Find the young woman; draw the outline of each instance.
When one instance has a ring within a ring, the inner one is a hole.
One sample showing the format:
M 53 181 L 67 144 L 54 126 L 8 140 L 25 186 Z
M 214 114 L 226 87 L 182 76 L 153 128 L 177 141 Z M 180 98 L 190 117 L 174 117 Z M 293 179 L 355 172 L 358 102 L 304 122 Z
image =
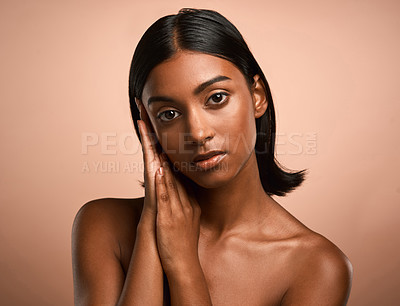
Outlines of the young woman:
M 349 260 L 335 245 L 322 236 L 310 230 L 278 204 L 271 195 L 283 196 L 303 182 L 304 172 L 289 172 L 282 169 L 274 159 L 275 131 L 275 117 L 273 103 L 267 80 L 237 29 L 218 12 L 207 10 L 183 9 L 178 14 L 166 16 L 155 22 L 144 34 L 135 51 L 132 62 L 129 87 L 132 117 L 142 144 L 145 168 L 145 197 L 136 199 L 98 199 L 85 204 L 77 214 L 73 229 L 73 260 L 75 305 L 244 305 L 345 305 L 350 293 L 352 270 Z

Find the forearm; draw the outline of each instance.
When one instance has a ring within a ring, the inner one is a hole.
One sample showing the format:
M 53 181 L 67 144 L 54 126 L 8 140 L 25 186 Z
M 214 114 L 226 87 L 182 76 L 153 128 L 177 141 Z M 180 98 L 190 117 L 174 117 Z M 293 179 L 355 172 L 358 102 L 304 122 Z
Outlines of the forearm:
M 136 239 L 124 285 L 118 304 L 118 306 L 127 305 L 158 305 L 163 306 L 163 272 L 157 249 L 156 238 L 154 227 L 151 223 L 153 221 L 142 218 L 137 228 Z
M 211 299 L 204 274 L 202 270 L 199 262 L 195 264 L 190 266 L 190 269 L 176 269 L 179 271 L 174 271 L 174 273 L 167 273 L 168 280 L 170 285 L 171 301 L 173 306 L 190 305 L 190 306 L 195 305 L 201 306 L 212 305 Z

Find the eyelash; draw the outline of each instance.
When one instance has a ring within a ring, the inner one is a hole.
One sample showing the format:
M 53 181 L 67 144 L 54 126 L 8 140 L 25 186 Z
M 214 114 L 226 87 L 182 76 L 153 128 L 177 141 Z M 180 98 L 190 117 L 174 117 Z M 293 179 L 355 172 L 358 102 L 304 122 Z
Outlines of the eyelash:
M 221 95 L 225 98 L 223 98 L 222 102 L 213 103 L 212 105 L 218 105 L 218 106 L 226 103 L 227 99 L 228 101 L 229 94 L 224 92 L 217 92 L 210 96 L 210 97 L 207 101 L 206 105 L 208 105 L 208 101 L 212 99 L 214 97 L 218 95 Z M 177 111 L 173 110 L 166 110 L 168 111 L 164 111 L 157 115 L 157 118 L 163 122 L 169 122 L 173 120 L 178 117 L 175 117 L 171 119 L 166 119 L 166 120 L 161 118 L 165 113 L 169 112 L 173 112 L 177 113 Z
M 218 96 L 216 95 L 221 95 L 225 97 L 222 102 L 219 102 L 213 105 L 221 105 L 225 103 L 228 98 L 229 94 L 228 94 L 224 92 L 218 92 L 210 96 L 210 98 L 206 101 L 208 101 L 213 97 Z

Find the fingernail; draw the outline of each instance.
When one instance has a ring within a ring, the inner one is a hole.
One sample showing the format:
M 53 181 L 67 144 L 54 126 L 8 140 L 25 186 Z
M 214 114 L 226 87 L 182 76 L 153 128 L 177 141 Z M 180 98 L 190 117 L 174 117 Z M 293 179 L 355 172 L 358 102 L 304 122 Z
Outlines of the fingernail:
M 164 175 L 164 170 L 162 166 L 158 169 L 158 173 L 162 176 Z

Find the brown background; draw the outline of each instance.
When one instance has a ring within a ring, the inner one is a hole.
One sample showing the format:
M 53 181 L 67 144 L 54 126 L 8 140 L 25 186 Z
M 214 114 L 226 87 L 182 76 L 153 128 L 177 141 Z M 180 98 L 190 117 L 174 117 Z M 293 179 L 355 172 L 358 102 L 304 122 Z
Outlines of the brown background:
M 132 132 L 127 95 L 128 70 L 133 51 L 139 38 L 151 23 L 163 15 L 177 12 L 180 7 L 212 8 L 221 12 L 239 28 L 262 67 L 270 83 L 276 103 L 279 135 L 278 158 L 286 166 L 296 169 L 309 168 L 310 174 L 305 184 L 291 196 L 277 200 L 311 229 L 321 233 L 338 245 L 349 257 L 355 269 L 350 305 L 395 305 L 400 298 L 399 245 L 400 182 L 399 177 L 399 102 L 400 6 L 398 1 L 176 1 L 58 1 L 4 1 L 0 3 L 1 63 L 0 122 L 1 126 L 0 199 L 0 305 L 71 305 L 73 300 L 70 241 L 71 228 L 74 216 L 81 205 L 92 199 L 103 197 L 138 197 L 144 194 L 137 181 L 141 177 L 141 150 Z M 86 135 L 98 136 L 99 140 L 84 153 Z

